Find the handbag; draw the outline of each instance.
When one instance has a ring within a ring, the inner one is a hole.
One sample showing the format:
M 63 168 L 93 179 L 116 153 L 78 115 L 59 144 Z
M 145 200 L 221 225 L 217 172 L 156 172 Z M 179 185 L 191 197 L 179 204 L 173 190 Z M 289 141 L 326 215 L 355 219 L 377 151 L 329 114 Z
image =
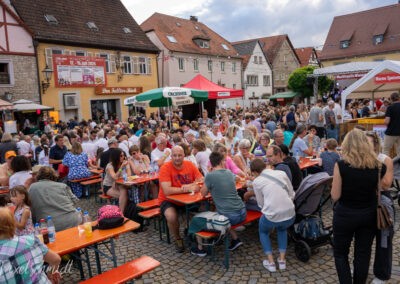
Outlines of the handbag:
M 392 226 L 393 226 L 393 220 L 389 214 L 389 210 L 386 206 L 386 205 L 382 203 L 381 198 L 380 182 L 381 178 L 381 165 L 379 165 L 378 175 L 377 194 L 377 227 L 379 230 L 386 229 Z
M 123 215 L 118 206 L 114 205 L 105 205 L 98 209 L 98 229 L 110 229 L 118 227 L 123 225 L 125 221 Z
M 216 212 L 206 211 L 207 212 L 202 212 L 195 215 L 192 219 L 189 228 L 189 234 L 193 234 L 203 230 L 217 232 L 223 235 L 228 231 L 231 225 L 227 217 Z
M 67 176 L 68 176 L 69 171 L 69 167 L 61 163 L 61 164 L 58 165 L 58 170 L 59 178 L 63 178 Z

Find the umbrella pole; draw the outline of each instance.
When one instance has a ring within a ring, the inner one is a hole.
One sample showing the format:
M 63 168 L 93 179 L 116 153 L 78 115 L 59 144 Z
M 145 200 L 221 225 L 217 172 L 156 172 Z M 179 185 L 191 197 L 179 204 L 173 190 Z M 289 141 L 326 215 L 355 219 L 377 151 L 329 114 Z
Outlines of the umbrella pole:
M 201 102 L 202 113 L 203 111 L 204 113 L 204 102 Z

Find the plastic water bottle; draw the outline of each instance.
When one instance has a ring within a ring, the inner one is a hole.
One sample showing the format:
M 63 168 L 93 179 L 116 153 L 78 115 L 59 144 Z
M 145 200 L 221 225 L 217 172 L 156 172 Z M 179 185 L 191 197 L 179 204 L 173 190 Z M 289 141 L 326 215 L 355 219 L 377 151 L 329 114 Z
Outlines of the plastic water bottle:
M 40 229 L 43 239 L 44 244 L 48 244 L 49 242 L 49 233 L 47 225 L 45 219 L 40 219 Z
M 83 215 L 82 211 L 80 207 L 79 206 L 76 210 L 78 214 L 78 225 L 77 223 L 79 235 L 83 234 L 84 230 L 84 228 L 83 223 L 84 225 L 83 219 Z
M 123 168 L 122 173 L 123 181 L 126 182 L 128 181 L 127 173 L 125 168 Z
M 91 237 L 92 235 L 92 226 L 90 217 L 88 213 L 88 211 L 85 211 L 83 215 L 84 225 L 83 223 L 84 228 L 84 232 L 86 237 Z
M 43 235 L 42 235 L 39 223 L 37 223 L 34 225 L 34 229 L 35 235 L 43 244 L 44 242 Z
M 299 162 L 300 158 L 300 155 L 298 150 L 296 148 L 295 154 L 294 152 L 294 157 L 296 160 L 296 162 Z
M 47 218 L 47 222 L 48 232 L 49 242 L 51 243 L 55 242 L 56 234 L 55 227 L 51 216 L 48 216 Z

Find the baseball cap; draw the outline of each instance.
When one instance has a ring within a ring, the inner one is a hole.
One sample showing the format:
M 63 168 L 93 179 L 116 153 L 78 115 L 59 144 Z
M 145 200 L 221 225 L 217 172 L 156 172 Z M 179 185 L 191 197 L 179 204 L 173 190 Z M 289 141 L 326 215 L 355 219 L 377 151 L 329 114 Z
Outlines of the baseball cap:
M 108 140 L 108 145 L 116 143 L 118 143 L 118 140 L 114 138 L 112 138 Z
M 16 157 L 17 156 L 15 151 L 11 150 L 9 152 L 8 150 L 5 154 L 5 159 L 8 159 L 12 157 Z

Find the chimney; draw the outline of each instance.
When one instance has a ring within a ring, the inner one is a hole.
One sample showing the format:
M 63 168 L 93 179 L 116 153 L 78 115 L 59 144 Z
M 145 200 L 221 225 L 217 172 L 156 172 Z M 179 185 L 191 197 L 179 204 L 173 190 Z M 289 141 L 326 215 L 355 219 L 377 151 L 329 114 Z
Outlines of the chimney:
M 190 20 L 194 22 L 198 22 L 198 17 L 196 16 L 190 16 Z

